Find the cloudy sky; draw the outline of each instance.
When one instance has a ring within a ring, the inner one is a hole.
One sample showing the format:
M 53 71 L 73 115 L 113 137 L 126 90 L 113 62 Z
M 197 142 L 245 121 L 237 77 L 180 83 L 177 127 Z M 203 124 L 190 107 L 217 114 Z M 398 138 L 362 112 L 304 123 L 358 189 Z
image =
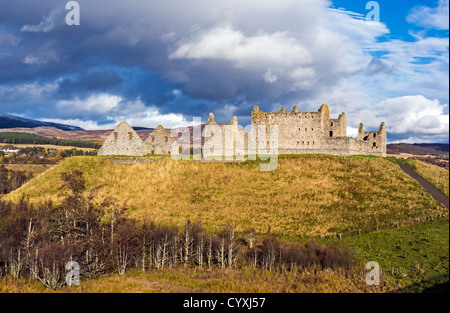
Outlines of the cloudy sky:
M 80 26 L 66 25 L 66 0 L 0 0 L 0 113 L 8 113 L 30 118 L 66 123 L 89 129 L 111 129 L 124 118 L 134 126 L 154 127 L 161 124 L 168 128 L 190 124 L 194 116 L 201 116 L 205 122 L 209 112 L 214 112 L 218 122 L 228 122 L 236 114 L 242 126 L 249 125 L 251 109 L 257 104 L 264 111 L 278 111 L 281 105 L 289 110 L 296 104 L 303 111 L 317 111 L 322 103 L 328 103 L 333 118 L 343 111 L 347 114 L 349 135 L 354 135 L 360 122 L 364 122 L 366 129 L 377 129 L 382 121 L 386 122 L 390 142 L 449 142 L 449 0 L 379 0 L 379 21 L 365 19 L 371 10 L 366 8 L 367 0 L 226 0 L 130 0 L 124 1 L 102 0 L 80 0 Z

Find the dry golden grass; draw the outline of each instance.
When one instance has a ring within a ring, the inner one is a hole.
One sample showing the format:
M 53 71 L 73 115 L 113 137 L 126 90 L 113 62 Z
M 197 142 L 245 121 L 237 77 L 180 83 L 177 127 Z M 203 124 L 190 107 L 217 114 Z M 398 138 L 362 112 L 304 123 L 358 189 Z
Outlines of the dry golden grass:
M 5 164 L 5 167 L 10 170 L 17 171 L 23 171 L 28 173 L 32 173 L 34 177 L 39 176 L 37 175 L 41 174 L 54 167 L 56 165 L 50 164 Z
M 242 269 L 226 270 L 189 269 L 181 268 L 147 272 L 131 271 L 122 276 L 116 274 L 90 279 L 81 279 L 79 286 L 66 287 L 53 291 L 36 282 L 6 277 L 0 279 L 0 293 L 18 293 L 22 292 L 33 293 L 51 292 L 74 293 L 197 293 L 331 293 L 343 292 L 347 293 L 370 292 L 384 292 L 389 290 L 388 286 L 371 287 L 366 285 L 365 280 L 366 273 L 362 271 L 352 273 L 328 270 L 319 271 L 315 273 L 303 272 L 290 272 L 282 273 L 263 271 L 247 267 Z
M 448 197 L 449 197 L 449 172 L 448 170 L 435 165 L 430 164 L 416 160 L 411 160 L 412 164 L 415 168 L 414 169 L 417 173 L 423 177 L 431 183 Z
M 397 158 L 406 159 L 414 157 L 415 155 L 407 153 L 401 153 L 397 154 L 387 154 L 387 157 Z
M 281 159 L 277 170 L 273 172 L 259 172 L 259 162 L 235 163 L 195 163 L 191 161 L 175 161 L 170 159 L 160 162 L 128 165 L 108 162 L 99 157 L 75 157 L 68 159 L 4 198 L 17 201 L 22 194 L 28 195 L 32 201 L 57 200 L 61 173 L 71 169 L 83 170 L 88 184 L 92 186 L 104 185 L 99 192 L 99 200 L 112 195 L 130 208 L 128 214 L 133 218 L 150 220 L 160 224 L 183 226 L 187 219 L 203 224 L 208 231 L 219 230 L 229 224 L 233 224 L 238 232 L 254 228 L 257 233 L 264 234 L 270 229 L 272 233 L 289 237 L 308 235 L 331 234 L 342 231 L 363 229 L 377 225 L 390 224 L 444 211 L 443 206 L 436 201 L 414 180 L 406 174 L 395 164 L 384 159 L 345 158 L 325 156 L 302 156 Z

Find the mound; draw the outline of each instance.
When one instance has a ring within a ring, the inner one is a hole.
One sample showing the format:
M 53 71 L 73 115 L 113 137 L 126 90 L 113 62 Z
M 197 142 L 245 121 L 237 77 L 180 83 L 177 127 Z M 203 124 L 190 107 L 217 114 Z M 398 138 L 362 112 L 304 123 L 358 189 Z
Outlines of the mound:
M 239 232 L 254 228 L 259 234 L 268 232 L 287 237 L 294 237 L 306 235 L 327 235 L 385 225 L 403 224 L 416 219 L 445 212 L 443 206 L 432 198 L 418 183 L 406 174 L 395 164 L 386 159 L 357 157 L 347 158 L 326 156 L 281 157 L 278 169 L 273 172 L 258 172 L 259 163 L 249 161 L 242 163 L 196 163 L 189 161 L 176 161 L 169 159 L 160 162 L 133 164 L 123 164 L 113 163 L 99 157 L 72 157 L 4 198 L 17 201 L 22 194 L 28 195 L 32 201 L 58 200 L 60 173 L 74 169 L 82 170 L 89 186 L 100 186 L 97 202 L 112 196 L 120 203 L 126 203 L 129 208 L 128 214 L 133 218 L 151 220 L 159 224 L 182 226 L 189 219 L 194 222 L 201 222 L 210 232 L 232 223 Z

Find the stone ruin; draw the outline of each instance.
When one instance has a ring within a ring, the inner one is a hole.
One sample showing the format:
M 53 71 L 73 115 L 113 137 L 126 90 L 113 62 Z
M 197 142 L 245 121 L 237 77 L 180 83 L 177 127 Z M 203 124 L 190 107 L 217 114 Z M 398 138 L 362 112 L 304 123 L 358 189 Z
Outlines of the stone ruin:
M 378 131 L 365 132 L 363 124 L 360 125 L 358 137 L 356 138 L 347 137 L 347 121 L 345 113 L 340 114 L 337 119 L 331 119 L 329 109 L 327 105 L 323 104 L 317 112 L 299 112 L 297 105 L 293 108 L 292 112 L 288 112 L 282 107 L 278 113 L 267 113 L 263 112 L 256 106 L 252 112 L 252 127 L 259 131 L 261 124 L 268 134 L 271 125 L 278 125 L 278 148 L 279 154 L 326 154 L 347 156 L 350 155 L 372 155 L 385 157 L 387 137 L 385 124 L 382 122 Z
M 233 117 L 230 124 L 217 124 L 212 112 L 202 132 L 203 142 L 202 147 L 203 155 L 230 156 L 244 156 L 256 151 L 255 147 L 263 142 L 269 154 L 275 152 L 279 154 L 324 154 L 345 156 L 356 155 L 370 155 L 386 157 L 386 127 L 382 122 L 378 131 L 365 131 L 363 124 L 361 122 L 357 138 L 347 137 L 347 122 L 345 113 L 340 114 L 337 119 L 331 119 L 328 106 L 324 103 L 317 112 L 299 112 L 297 105 L 288 113 L 284 107 L 277 112 L 263 112 L 255 105 L 251 117 L 251 132 L 239 127 L 237 117 Z M 177 142 L 162 126 L 158 126 L 145 141 L 124 121 L 108 136 L 98 154 L 103 155 L 123 155 L 130 156 L 159 155 L 168 155 L 173 151 L 180 152 Z M 276 128 L 277 142 L 271 135 Z
M 170 154 L 172 145 L 176 140 L 160 125 L 149 135 L 145 141 L 138 134 L 126 121 L 122 121 L 116 128 L 115 130 L 110 133 L 99 150 L 98 155 L 136 156 L 155 155 L 166 155 Z

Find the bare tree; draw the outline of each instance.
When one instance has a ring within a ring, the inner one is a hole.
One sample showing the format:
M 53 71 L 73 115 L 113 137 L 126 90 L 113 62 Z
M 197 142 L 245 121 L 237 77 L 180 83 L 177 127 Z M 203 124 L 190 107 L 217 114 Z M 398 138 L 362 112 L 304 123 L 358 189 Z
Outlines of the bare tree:
M 183 236 L 183 263 L 185 267 L 187 266 L 190 260 L 191 254 L 191 247 L 193 243 L 193 237 L 191 233 L 191 222 L 189 221 L 188 220 L 185 226 L 185 230 Z
M 207 258 L 208 268 L 211 268 L 211 264 L 213 256 L 213 237 L 214 236 L 210 235 L 209 244 L 208 243 Z
M 252 249 L 255 241 L 256 239 L 256 233 L 254 229 L 251 229 L 245 233 L 245 238 L 249 245 L 249 249 Z
M 228 247 L 228 262 L 227 260 L 228 266 L 229 268 L 233 267 L 233 266 L 236 262 L 236 257 L 235 253 L 238 248 L 238 245 L 236 244 L 235 235 L 235 231 L 233 226 L 230 226 L 228 229 L 228 240 L 229 238 Z
M 12 251 L 13 249 L 11 248 L 9 264 L 9 270 L 10 274 L 14 277 L 19 277 L 21 273 L 23 268 L 24 260 L 22 257 L 21 249 L 19 248 L 18 247 L 17 252 L 15 255 Z
M 203 236 L 201 236 L 199 241 L 197 245 L 197 262 L 198 266 L 203 267 L 203 258 L 204 240 Z
M 62 278 L 62 272 L 56 264 L 55 262 L 51 267 L 47 267 L 42 264 L 42 271 L 41 275 L 38 276 L 38 280 L 42 282 L 45 286 L 54 290 L 64 285 L 64 283 L 61 278 Z
M 164 269 L 164 267 L 167 261 L 168 257 L 167 255 L 168 251 L 168 235 L 166 234 L 163 241 L 162 246 L 162 251 L 161 264 L 161 268 Z
M 217 251 L 217 259 L 218 263 L 222 269 L 225 268 L 226 263 L 225 258 L 225 239 L 226 238 L 222 237 L 218 248 Z

